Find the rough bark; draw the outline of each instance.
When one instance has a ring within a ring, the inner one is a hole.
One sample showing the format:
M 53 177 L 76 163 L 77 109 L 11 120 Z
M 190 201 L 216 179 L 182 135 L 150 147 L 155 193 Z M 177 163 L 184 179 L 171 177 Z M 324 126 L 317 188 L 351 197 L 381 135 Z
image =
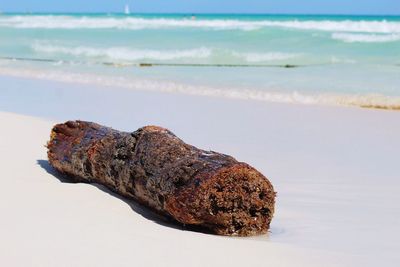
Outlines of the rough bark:
M 50 164 L 59 171 L 70 176 L 75 182 L 98 183 L 103 185 L 123 196 L 133 199 L 159 213 L 183 224 L 200 226 L 216 234 L 246 236 L 267 233 L 274 211 L 275 193 L 271 184 L 262 174 L 248 164 L 236 161 L 233 157 L 215 152 L 202 150 L 185 143 L 168 130 L 157 126 L 146 126 L 132 133 L 122 132 L 90 122 L 78 121 L 70 121 L 54 126 L 48 146 L 48 156 Z

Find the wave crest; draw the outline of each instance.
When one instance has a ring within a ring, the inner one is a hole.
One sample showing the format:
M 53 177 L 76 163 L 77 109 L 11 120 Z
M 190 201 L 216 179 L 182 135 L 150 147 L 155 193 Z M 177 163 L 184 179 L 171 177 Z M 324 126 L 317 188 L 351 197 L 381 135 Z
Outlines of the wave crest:
M 233 51 L 232 54 L 235 58 L 236 57 L 243 59 L 247 62 L 251 63 L 255 63 L 273 61 L 277 61 L 291 59 L 301 56 L 301 54 L 289 53 L 276 52 L 262 53 L 241 53 Z
M 105 48 L 81 46 L 75 47 L 62 46 L 52 43 L 38 42 L 32 45 L 32 48 L 35 52 L 53 54 L 60 54 L 78 57 L 97 58 L 104 58 L 113 61 L 129 61 L 150 60 L 163 61 L 193 59 L 208 59 L 212 57 L 219 58 L 220 56 L 225 57 L 229 62 L 237 60 L 243 61 L 247 63 L 255 63 L 277 61 L 295 58 L 300 56 L 301 54 L 277 52 L 261 52 L 257 53 L 251 52 L 240 52 L 232 50 L 219 49 L 215 49 L 204 47 L 182 50 L 143 50 L 124 47 L 113 47 Z
M 400 34 L 362 34 L 340 33 L 333 33 L 331 37 L 332 37 L 332 39 L 338 40 L 350 43 L 356 42 L 367 43 L 381 43 L 399 41 L 400 39 Z
M 31 15 L 27 16 L 5 16 L 0 18 L 0 27 L 23 28 L 67 29 L 81 29 L 112 28 L 132 30 L 151 29 L 180 28 L 199 28 L 219 30 L 255 30 L 270 27 L 277 27 L 293 29 L 307 30 L 351 32 L 376 33 L 400 33 L 400 22 L 396 21 L 377 20 L 373 21 L 337 20 L 256 20 L 215 19 L 201 19 L 193 20 L 185 18 L 181 19 L 164 18 L 104 17 L 90 17 L 58 16 Z
M 64 54 L 74 56 L 81 56 L 97 58 L 105 58 L 113 60 L 130 61 L 143 60 L 147 59 L 154 60 L 170 60 L 188 58 L 208 58 L 211 54 L 211 50 L 207 48 L 203 47 L 195 49 L 162 51 L 156 50 L 137 50 L 124 47 L 101 48 L 87 47 L 83 46 L 75 47 L 58 46 L 45 44 L 40 44 L 38 43 L 31 46 L 35 52 L 53 53 Z

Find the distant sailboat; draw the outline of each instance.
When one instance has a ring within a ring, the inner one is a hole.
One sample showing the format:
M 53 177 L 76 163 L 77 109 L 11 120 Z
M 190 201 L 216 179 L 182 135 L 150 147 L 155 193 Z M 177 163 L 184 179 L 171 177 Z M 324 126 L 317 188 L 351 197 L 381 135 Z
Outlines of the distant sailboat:
M 126 4 L 125 7 L 124 11 L 125 15 L 129 15 L 130 13 L 130 9 L 128 4 Z

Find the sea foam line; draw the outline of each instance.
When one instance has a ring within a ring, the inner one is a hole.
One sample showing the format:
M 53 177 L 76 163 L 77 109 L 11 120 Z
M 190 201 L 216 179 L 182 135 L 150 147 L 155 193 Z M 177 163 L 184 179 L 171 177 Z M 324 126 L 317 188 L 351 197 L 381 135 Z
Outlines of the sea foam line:
M 159 50 L 152 50 L 146 49 L 142 50 L 123 47 L 100 48 L 88 47 L 84 46 L 72 47 L 60 46 L 36 43 L 32 45 L 32 49 L 37 52 L 41 52 L 55 54 L 63 54 L 75 56 L 81 56 L 98 58 L 99 57 L 115 60 L 128 61 L 132 60 L 132 61 L 144 59 L 157 60 L 170 60 L 188 58 L 208 58 L 211 54 L 211 49 L 203 47 L 194 49 L 161 51 Z
M 243 59 L 247 62 L 252 63 L 263 62 L 274 61 L 278 61 L 296 58 L 302 56 L 302 54 L 298 53 L 293 53 L 273 52 L 262 53 L 258 52 L 259 53 L 253 52 L 241 52 L 231 51 L 232 56 L 238 58 Z
M 0 74 L 16 77 L 21 77 L 71 83 L 80 84 L 88 84 L 100 86 L 119 87 L 134 90 L 149 91 L 171 93 L 178 93 L 190 95 L 216 97 L 282 103 L 303 104 L 307 105 L 352 106 L 371 108 L 394 110 L 400 110 L 400 97 L 392 97 L 376 94 L 353 95 L 345 94 L 319 94 L 309 95 L 296 92 L 271 92 L 258 90 L 242 89 L 222 89 L 202 86 L 190 85 L 167 81 L 158 81 L 135 79 L 113 76 L 103 76 L 92 74 L 86 74 L 70 73 L 58 71 L 48 71 L 21 69 L 13 69 L 0 67 Z
M 219 30 L 256 30 L 269 27 L 276 27 L 305 30 L 312 30 L 336 32 L 387 33 L 400 33 L 400 22 L 396 21 L 379 20 L 369 21 L 342 20 L 338 21 L 334 20 L 246 20 L 224 19 L 201 19 L 193 20 L 185 18 L 181 19 L 159 18 L 107 17 L 100 18 L 95 17 L 53 16 L 33 15 L 31 16 L 8 16 L 0 17 L 0 27 L 25 28 L 64 29 L 84 29 L 111 28 L 132 30 L 153 29 L 180 28 L 199 28 Z
M 364 34 L 344 33 L 334 33 L 331 35 L 333 39 L 338 40 L 350 43 L 358 42 L 365 43 L 382 43 L 399 41 L 400 39 L 400 34 Z
M 276 52 L 240 52 L 232 50 L 222 49 L 216 49 L 204 47 L 180 50 L 144 50 L 125 47 L 109 47 L 105 48 L 84 46 L 72 47 L 64 46 L 46 42 L 37 42 L 30 46 L 34 52 L 53 54 L 60 54 L 78 57 L 97 58 L 105 58 L 114 61 L 121 61 L 125 62 L 129 61 L 148 60 L 158 60 L 163 61 L 189 59 L 207 59 L 221 55 L 228 56 L 227 60 L 242 61 L 249 63 L 257 63 L 286 60 L 295 58 L 300 56 L 303 54 Z

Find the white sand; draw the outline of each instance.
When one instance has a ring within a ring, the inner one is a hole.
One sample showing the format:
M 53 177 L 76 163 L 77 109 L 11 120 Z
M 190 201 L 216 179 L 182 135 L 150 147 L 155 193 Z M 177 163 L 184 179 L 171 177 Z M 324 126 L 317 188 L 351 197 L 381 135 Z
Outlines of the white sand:
M 400 112 L 333 107 L 316 107 L 262 103 L 154 93 L 120 91 L 114 88 L 91 88 L 75 85 L 0 77 L 0 111 L 13 111 L 0 113 L 1 128 L 0 133 L 0 262 L 2 266 L 208 266 L 383 266 L 396 266 L 400 260 L 400 230 L 400 160 Z M 55 122 L 77 118 L 94 120 L 125 130 L 133 130 L 145 124 L 158 124 L 168 127 L 186 141 L 202 148 L 225 152 L 251 164 L 270 178 L 278 192 L 276 212 L 269 235 L 253 238 L 227 238 L 180 230 L 152 221 L 144 211 L 92 185 L 64 183 L 55 177 L 46 163 L 46 143 L 51 127 Z M 118 100 L 111 111 L 103 105 Z M 29 114 L 43 118 L 20 115 L 14 113 Z M 70 104 L 74 96 L 77 102 Z

